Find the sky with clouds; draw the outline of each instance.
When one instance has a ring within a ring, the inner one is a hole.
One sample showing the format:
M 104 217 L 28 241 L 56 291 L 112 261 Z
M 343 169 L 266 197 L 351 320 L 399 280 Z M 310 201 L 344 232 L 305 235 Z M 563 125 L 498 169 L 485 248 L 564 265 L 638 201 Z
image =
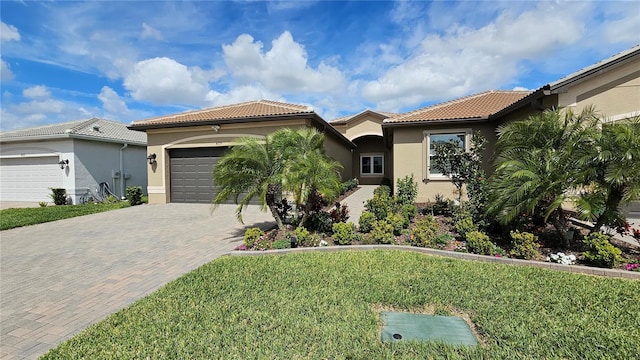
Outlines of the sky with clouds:
M 636 1 L 436 1 L 430 2 L 344 1 L 211 1 L 177 2 L 136 1 L 45 2 L 0 0 L 1 111 L 0 131 L 95 117 L 101 117 L 125 122 L 189 110 L 260 99 L 265 99 L 310 105 L 326 120 L 368 109 L 401 112 L 491 89 L 534 89 L 640 43 L 640 3 Z

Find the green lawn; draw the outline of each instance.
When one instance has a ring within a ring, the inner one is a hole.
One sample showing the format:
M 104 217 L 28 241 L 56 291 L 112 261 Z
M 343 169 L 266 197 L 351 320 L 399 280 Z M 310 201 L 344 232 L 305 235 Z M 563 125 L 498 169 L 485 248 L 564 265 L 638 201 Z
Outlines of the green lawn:
M 48 222 L 85 215 L 123 208 L 129 206 L 129 202 L 109 203 L 78 205 L 53 206 L 34 208 L 15 208 L 0 210 L 0 230 L 5 230 L 25 226 Z
M 640 281 L 588 276 L 542 269 L 435 257 L 409 252 L 376 250 L 364 252 L 309 253 L 278 256 L 220 258 L 174 281 L 148 297 L 94 325 L 47 354 L 44 358 L 97 358 L 246 359 L 417 359 L 440 358 L 491 359 L 634 359 L 640 346 Z M 458 348 L 425 343 L 382 344 L 379 339 L 379 326 L 375 310 L 383 307 L 404 310 L 435 308 L 436 314 L 449 314 L 452 310 L 470 315 L 485 345 L 471 348 Z

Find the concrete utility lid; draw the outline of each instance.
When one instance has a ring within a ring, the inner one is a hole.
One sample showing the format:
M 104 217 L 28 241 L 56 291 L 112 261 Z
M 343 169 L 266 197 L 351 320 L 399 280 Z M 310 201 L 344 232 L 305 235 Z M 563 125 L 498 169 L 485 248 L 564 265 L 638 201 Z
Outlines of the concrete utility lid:
M 468 324 L 462 318 L 454 316 L 442 316 L 394 312 L 381 312 L 380 315 L 383 325 L 381 336 L 383 342 L 393 342 L 409 340 L 426 341 L 438 341 L 453 345 L 473 346 L 479 343 L 473 334 Z

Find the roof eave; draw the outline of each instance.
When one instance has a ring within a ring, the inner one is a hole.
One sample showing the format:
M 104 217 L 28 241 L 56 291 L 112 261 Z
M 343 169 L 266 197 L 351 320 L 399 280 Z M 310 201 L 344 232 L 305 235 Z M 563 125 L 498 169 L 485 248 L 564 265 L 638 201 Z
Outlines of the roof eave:
M 447 119 L 427 120 L 421 120 L 401 122 L 392 122 L 382 123 L 382 129 L 388 128 L 401 127 L 420 126 L 434 124 L 456 124 L 467 123 L 471 122 L 475 123 L 487 121 L 489 118 L 485 116 L 480 117 Z

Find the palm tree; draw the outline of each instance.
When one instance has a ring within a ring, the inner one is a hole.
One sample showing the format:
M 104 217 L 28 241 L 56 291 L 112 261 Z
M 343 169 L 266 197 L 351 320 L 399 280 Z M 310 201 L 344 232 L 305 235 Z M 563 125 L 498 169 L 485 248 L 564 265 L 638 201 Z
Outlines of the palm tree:
M 594 147 L 594 131 L 597 131 L 597 117 L 592 109 L 587 109 L 579 115 L 575 115 L 569 111 L 564 114 L 556 110 L 549 110 L 531 116 L 525 120 L 508 123 L 498 129 L 499 137 L 497 144 L 497 168 L 490 178 L 489 185 L 491 194 L 488 211 L 496 216 L 499 221 L 506 224 L 511 222 L 526 214 L 549 221 L 562 237 L 567 227 L 566 214 L 562 207 L 563 203 L 575 199 L 575 191 L 581 184 L 579 160 Z
M 220 160 L 213 172 L 214 183 L 222 189 L 213 201 L 216 206 L 232 197 L 239 206 L 236 211 L 239 220 L 242 221 L 241 212 L 256 196 L 262 208 L 270 210 L 279 228 L 284 230 L 284 224 L 277 206 L 283 190 L 290 191 L 293 195 L 298 209 L 304 209 L 303 218 L 308 214 L 307 207 L 302 205 L 311 191 L 315 189 L 331 201 L 338 194 L 340 187 L 339 163 L 324 153 L 324 136 L 315 129 L 305 129 L 293 130 L 285 128 L 269 135 L 262 141 L 251 137 L 238 139 L 238 144 Z
M 620 212 L 620 207 L 640 198 L 640 116 L 628 120 L 602 124 L 600 132 L 597 137 L 596 146 L 592 147 L 592 152 L 583 158 L 581 164 L 585 167 L 584 182 L 588 187 L 578 203 L 578 208 L 583 219 L 596 222 L 592 231 L 599 231 L 604 225 L 620 229 L 624 224 L 624 215 Z
M 214 184 L 221 189 L 214 200 L 214 209 L 220 204 L 232 198 L 238 206 L 236 213 L 238 220 L 242 223 L 242 210 L 257 196 L 262 210 L 270 209 L 279 229 L 285 228 L 283 222 L 277 210 L 276 203 L 281 191 L 282 176 L 284 167 L 280 150 L 273 140 L 273 136 L 269 135 L 263 140 L 251 137 L 245 137 L 237 139 L 238 144 L 232 147 L 231 151 L 224 155 L 213 170 Z

